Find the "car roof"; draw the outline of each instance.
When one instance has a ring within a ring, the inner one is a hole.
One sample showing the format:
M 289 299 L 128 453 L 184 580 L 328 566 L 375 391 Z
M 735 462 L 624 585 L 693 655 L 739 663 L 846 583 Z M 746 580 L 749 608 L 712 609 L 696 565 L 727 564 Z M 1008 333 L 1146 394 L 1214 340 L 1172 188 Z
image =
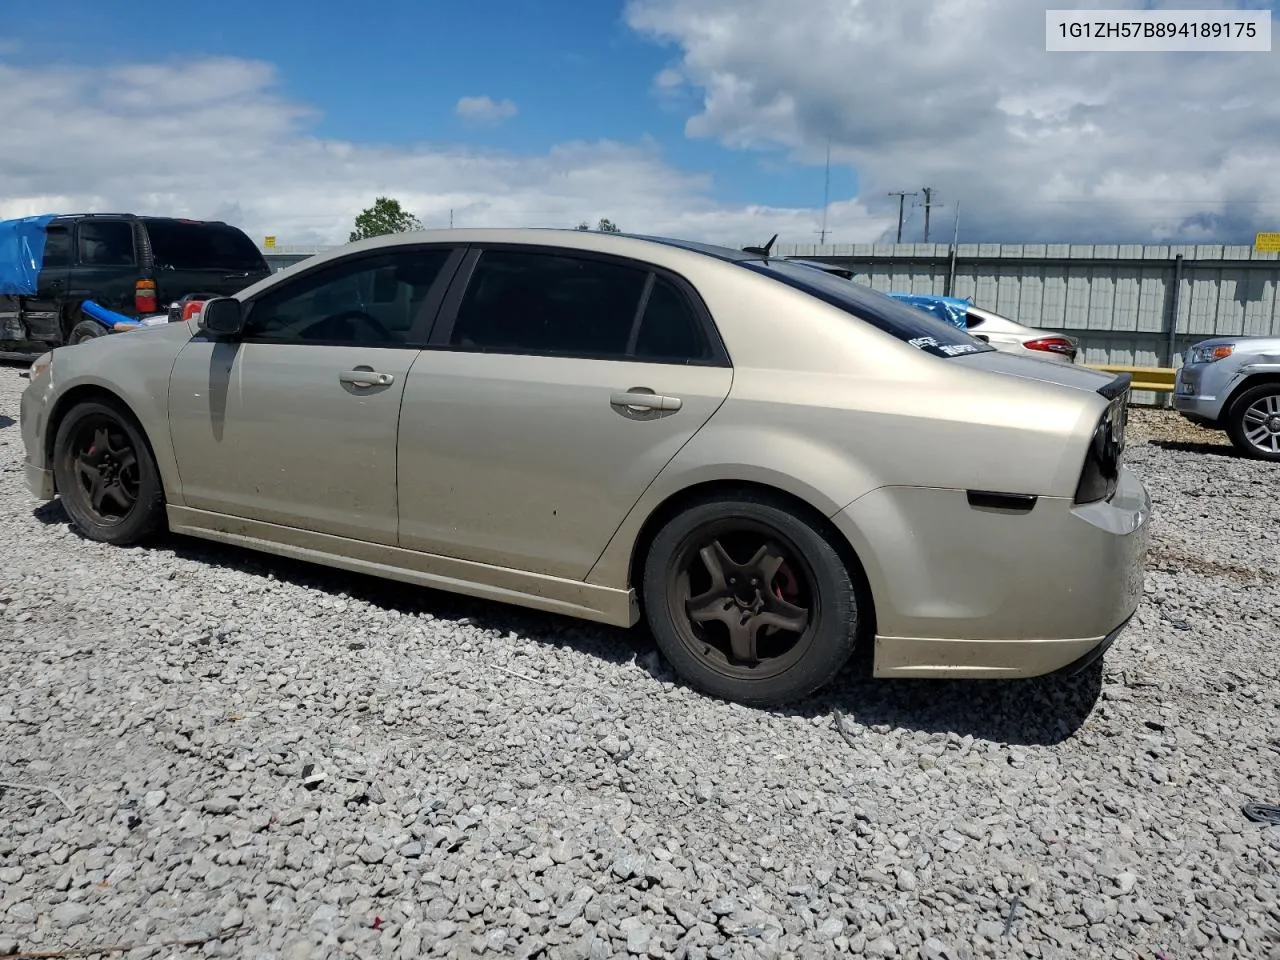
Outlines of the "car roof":
M 139 215 L 131 213 L 109 212 L 102 213 L 67 213 L 50 215 L 53 222 L 88 219 L 105 219 L 139 221 L 144 223 L 151 222 L 162 222 L 183 223 L 191 225 L 204 225 L 229 226 L 226 222 L 218 220 L 204 220 L 189 218 L 147 215 Z
M 558 228 L 446 228 L 391 234 L 348 243 L 308 258 L 305 262 L 310 268 L 329 260 L 340 259 L 353 253 L 421 244 L 517 244 L 611 254 L 678 269 L 682 263 L 691 266 L 716 261 L 724 263 L 767 262 L 767 258 L 722 246 L 655 236 Z

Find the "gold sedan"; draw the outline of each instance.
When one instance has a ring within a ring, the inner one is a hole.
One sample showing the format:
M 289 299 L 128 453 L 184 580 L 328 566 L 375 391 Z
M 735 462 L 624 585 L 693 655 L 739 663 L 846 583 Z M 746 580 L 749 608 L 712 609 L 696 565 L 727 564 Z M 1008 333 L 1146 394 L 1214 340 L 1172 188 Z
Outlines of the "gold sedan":
M 197 318 L 57 349 L 34 363 L 21 410 L 28 487 L 41 499 L 59 497 L 85 537 L 124 545 L 167 530 L 422 585 L 628 627 L 644 619 L 664 654 L 684 680 L 713 695 L 759 705 L 798 699 L 830 681 L 860 643 L 872 645 L 879 677 L 1025 677 L 1075 669 L 1100 655 L 1128 620 L 1140 599 L 1151 501 L 1122 461 L 1128 379 L 1002 354 L 928 314 L 840 278 L 761 254 L 656 238 L 551 230 L 446 230 L 365 240 L 304 261 L 231 297 L 207 302 Z

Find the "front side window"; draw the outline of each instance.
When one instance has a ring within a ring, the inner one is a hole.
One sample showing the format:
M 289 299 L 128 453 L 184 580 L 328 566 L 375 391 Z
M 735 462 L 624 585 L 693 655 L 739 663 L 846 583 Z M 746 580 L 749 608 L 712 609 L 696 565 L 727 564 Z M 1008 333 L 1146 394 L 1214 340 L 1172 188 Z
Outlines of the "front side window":
M 811 295 L 931 355 L 945 357 L 992 351 L 993 347 L 979 341 L 961 329 L 934 317 L 925 311 L 897 300 L 863 285 L 808 267 L 777 260 L 740 262 L 745 268 L 780 281 Z
M 77 232 L 77 255 L 80 264 L 95 266 L 129 266 L 135 264 L 133 229 L 131 223 L 124 221 L 84 221 L 79 224 Z
M 421 327 L 415 329 L 430 292 L 449 256 L 450 249 L 416 249 L 395 251 L 336 263 L 267 291 L 252 301 L 245 327 L 245 338 L 254 340 L 398 346 L 415 342 L 415 333 L 426 334 Z
M 593 259 L 553 253 L 496 250 L 484 252 L 477 263 L 457 315 L 450 339 L 450 345 L 481 351 L 588 357 L 625 357 L 648 274 L 645 270 Z

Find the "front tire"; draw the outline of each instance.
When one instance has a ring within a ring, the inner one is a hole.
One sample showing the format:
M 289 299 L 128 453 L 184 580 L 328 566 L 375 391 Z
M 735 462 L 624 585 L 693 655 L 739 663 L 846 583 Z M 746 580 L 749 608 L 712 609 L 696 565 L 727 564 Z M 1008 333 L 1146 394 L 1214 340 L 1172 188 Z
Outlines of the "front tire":
M 1233 403 L 1229 414 L 1226 418 L 1227 433 L 1238 451 L 1249 457 L 1276 462 L 1280 462 L 1280 383 L 1263 383 L 1247 390 Z
M 94 401 L 78 404 L 61 420 L 55 437 L 53 464 L 55 483 L 67 513 L 78 529 L 91 540 L 120 545 L 134 544 L 157 532 L 164 524 L 164 496 L 158 470 L 140 427 L 128 412 L 114 403 Z
M 90 319 L 84 319 L 75 324 L 69 332 L 67 340 L 68 345 L 74 345 L 105 335 L 108 331 L 99 323 Z
M 853 654 L 858 632 L 858 603 L 849 571 L 828 536 L 772 498 L 746 493 L 694 504 L 669 521 L 655 537 L 647 555 L 643 573 L 643 603 L 648 622 L 658 646 L 679 676 L 693 687 L 720 698 L 754 706 L 774 705 L 801 700 L 832 680 Z

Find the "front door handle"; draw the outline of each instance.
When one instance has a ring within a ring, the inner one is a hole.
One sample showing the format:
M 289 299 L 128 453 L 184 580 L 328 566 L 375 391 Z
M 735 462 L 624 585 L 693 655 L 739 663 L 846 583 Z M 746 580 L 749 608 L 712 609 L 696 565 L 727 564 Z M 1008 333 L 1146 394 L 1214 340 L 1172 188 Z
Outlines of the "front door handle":
M 348 384 L 359 387 L 386 386 L 394 382 L 394 375 L 376 372 L 369 368 L 357 368 L 357 369 L 339 374 L 340 383 Z
M 633 388 L 629 391 L 613 393 L 610 398 L 611 405 L 623 412 L 640 413 L 650 411 L 675 412 L 682 408 L 681 398 L 659 395 L 646 388 Z

